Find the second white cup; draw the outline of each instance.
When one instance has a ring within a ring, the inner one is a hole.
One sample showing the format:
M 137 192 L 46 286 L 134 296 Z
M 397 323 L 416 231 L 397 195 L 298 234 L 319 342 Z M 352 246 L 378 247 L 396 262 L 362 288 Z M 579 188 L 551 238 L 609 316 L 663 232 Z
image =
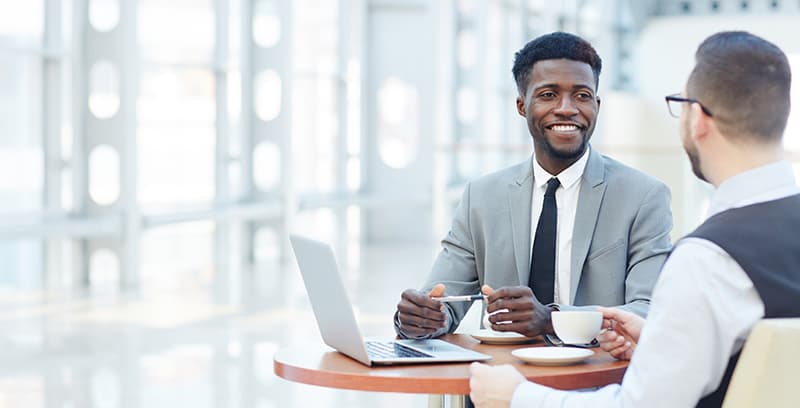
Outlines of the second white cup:
M 564 343 L 571 344 L 584 344 L 589 343 L 601 332 L 603 319 L 601 311 L 554 311 L 551 315 L 553 327 L 556 334 Z

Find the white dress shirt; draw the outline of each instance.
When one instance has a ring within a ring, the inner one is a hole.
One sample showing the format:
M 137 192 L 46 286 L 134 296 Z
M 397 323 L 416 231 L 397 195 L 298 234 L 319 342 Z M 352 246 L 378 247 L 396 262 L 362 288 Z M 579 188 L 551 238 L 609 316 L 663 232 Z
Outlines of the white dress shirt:
M 589 155 L 588 147 L 581 158 L 556 176 L 551 175 L 539 165 L 534 155 L 532 162 L 534 182 L 532 191 L 531 220 L 531 255 L 540 214 L 542 210 L 544 197 L 548 181 L 555 176 L 562 185 L 556 190 L 557 221 L 556 231 L 556 259 L 554 285 L 554 303 L 571 305 L 570 293 L 571 281 L 570 264 L 574 225 L 580 189 L 580 181 L 587 163 Z
M 534 407 L 694 407 L 702 397 L 714 391 L 719 385 L 731 355 L 739 351 L 751 329 L 764 315 L 764 304 L 746 273 L 724 250 L 709 241 L 697 238 L 689 238 L 680 241 L 665 264 L 655 288 L 648 317 L 637 347 L 621 385 L 613 384 L 592 392 L 572 392 L 556 390 L 530 382 L 523 383 L 514 391 L 511 408 Z M 789 162 L 781 161 L 738 174 L 722 183 L 712 197 L 708 216 L 725 210 L 777 199 L 800 193 Z

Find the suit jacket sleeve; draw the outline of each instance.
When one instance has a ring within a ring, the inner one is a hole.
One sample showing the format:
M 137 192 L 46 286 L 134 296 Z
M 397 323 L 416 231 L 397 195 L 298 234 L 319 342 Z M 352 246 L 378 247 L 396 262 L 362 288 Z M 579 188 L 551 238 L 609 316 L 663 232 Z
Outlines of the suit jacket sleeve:
M 662 183 L 656 182 L 644 195 L 630 224 L 630 229 L 628 234 L 627 259 L 625 278 L 625 303 L 618 307 L 644 317 L 647 315 L 653 290 L 663 265 L 672 248 L 670 234 L 672 227 L 672 218 L 670 208 L 670 193 L 667 187 Z M 561 310 L 594 309 L 594 306 L 575 306 L 558 304 L 554 306 Z M 604 306 L 615 306 L 610 303 Z
M 631 229 L 628 250 L 628 261 L 625 293 L 626 303 L 619 308 L 638 314 L 645 318 L 648 312 L 653 290 L 661 270 L 671 250 L 670 232 L 672 228 L 672 218 L 670 208 L 670 194 L 668 189 L 663 183 L 657 183 L 645 196 L 634 219 Z
M 470 228 L 470 201 L 471 185 L 467 184 L 461 200 L 455 211 L 454 218 L 450 230 L 441 243 L 442 248 L 435 261 L 426 282 L 420 290 L 424 292 L 430 291 L 432 287 L 439 283 L 443 283 L 446 287 L 445 295 L 462 295 L 478 293 L 480 288 L 475 255 L 475 245 L 472 232 Z M 427 337 L 437 337 L 451 332 L 455 330 L 471 305 L 469 302 L 445 303 L 449 317 L 449 325 Z M 408 338 L 399 327 L 398 320 L 395 316 L 394 322 L 396 331 L 401 337 Z

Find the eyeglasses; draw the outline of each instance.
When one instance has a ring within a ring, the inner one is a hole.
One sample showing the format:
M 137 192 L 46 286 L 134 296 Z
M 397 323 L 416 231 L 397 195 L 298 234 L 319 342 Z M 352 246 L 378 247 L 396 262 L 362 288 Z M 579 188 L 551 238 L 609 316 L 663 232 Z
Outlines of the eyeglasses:
M 678 119 L 682 110 L 682 103 L 696 103 L 700 106 L 702 111 L 709 117 L 713 117 L 712 112 L 707 108 L 699 101 L 695 99 L 687 98 L 683 97 L 678 93 L 664 97 L 665 98 L 668 108 L 670 115 Z

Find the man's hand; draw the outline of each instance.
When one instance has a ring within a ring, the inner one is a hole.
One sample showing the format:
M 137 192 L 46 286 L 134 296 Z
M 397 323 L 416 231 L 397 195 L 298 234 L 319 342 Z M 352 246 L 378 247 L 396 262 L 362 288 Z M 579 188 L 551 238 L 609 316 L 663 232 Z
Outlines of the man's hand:
M 638 315 L 618 309 L 613 308 L 597 307 L 598 311 L 602 311 L 604 319 L 603 328 L 607 330 L 603 332 L 597 337 L 602 349 L 608 352 L 614 357 L 621 360 L 630 360 L 634 352 L 640 336 L 645 320 Z
M 552 310 L 538 301 L 529 287 L 525 286 L 505 287 L 494 290 L 488 286 L 484 285 L 481 290 L 487 297 L 487 313 L 495 313 L 488 317 L 492 330 L 501 331 L 513 331 L 529 337 L 533 337 L 545 333 L 552 333 L 551 314 Z
M 510 402 L 514 392 L 518 385 L 526 380 L 513 366 L 507 364 L 499 366 L 490 366 L 478 363 L 472 363 L 470 367 L 471 376 L 470 379 L 470 395 L 471 399 L 477 408 L 505 408 L 510 406 Z
M 414 289 L 407 289 L 401 295 L 401 299 L 397 306 L 400 325 L 399 329 L 405 335 L 414 338 L 421 337 L 432 333 L 446 326 L 447 322 L 446 319 L 445 306 L 439 301 L 431 298 L 434 297 L 443 296 L 445 291 L 445 285 L 441 284 L 437 284 L 428 294 Z

